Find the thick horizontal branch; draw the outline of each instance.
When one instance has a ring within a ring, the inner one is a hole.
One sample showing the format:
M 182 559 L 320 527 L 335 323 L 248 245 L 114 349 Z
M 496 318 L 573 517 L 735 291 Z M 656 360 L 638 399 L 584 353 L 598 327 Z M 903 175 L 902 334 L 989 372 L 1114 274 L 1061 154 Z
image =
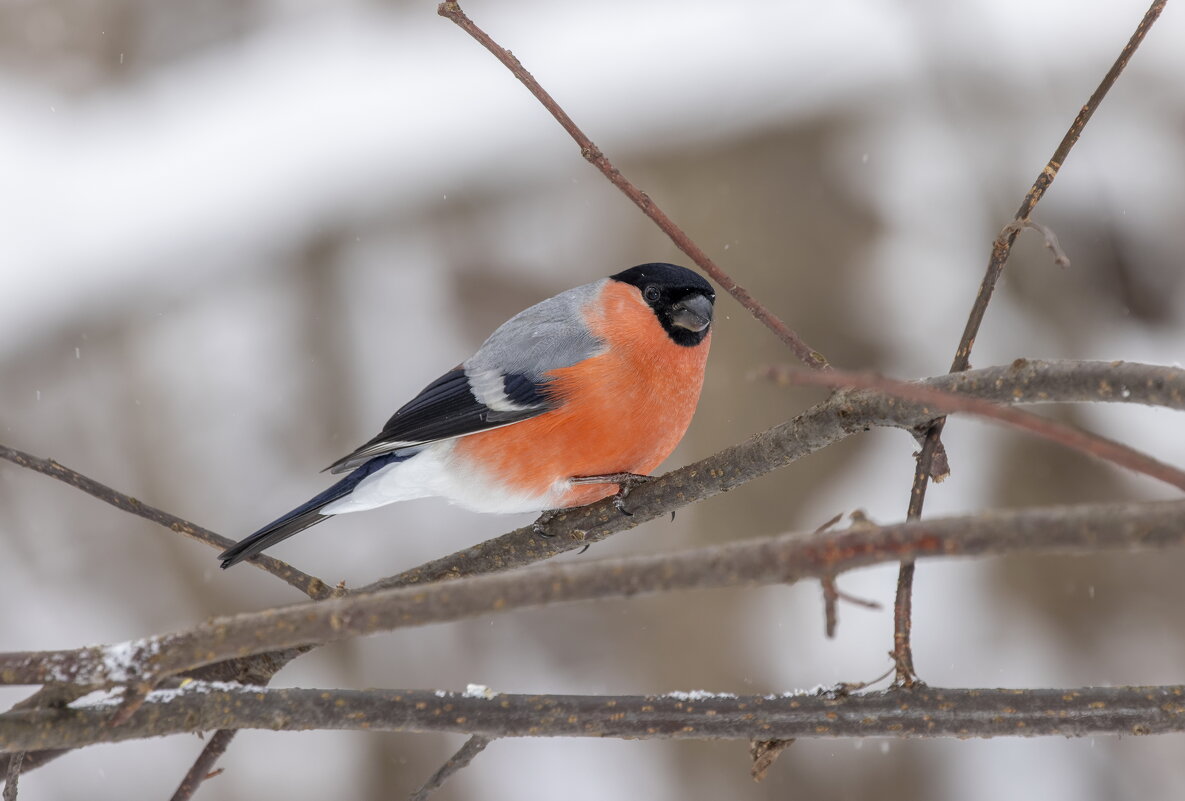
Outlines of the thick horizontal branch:
M 975 397 L 949 392 L 915 382 L 907 382 L 871 373 L 836 370 L 816 372 L 793 366 L 769 368 L 770 375 L 789 382 L 846 389 L 859 389 L 879 391 L 904 401 L 926 405 L 944 414 L 967 413 L 1037 436 L 1062 446 L 1164 482 L 1185 491 L 1185 471 L 1154 458 L 1123 443 L 1109 439 L 1074 426 L 1039 416 L 1026 411 Z
M 627 502 L 631 516 L 620 515 L 609 500 L 567 511 L 552 519 L 546 528 L 553 537 L 541 539 L 530 525 L 366 586 L 362 592 L 503 570 L 530 564 L 605 538 L 698 501 L 723 493 L 871 427 L 896 427 L 911 431 L 937 417 L 934 407 L 902 401 L 887 394 L 863 391 L 839 393 L 788 421 L 696 463 L 677 469 L 633 490 Z M 1002 403 L 1050 403 L 1109 402 L 1139 404 L 1185 410 L 1185 369 L 1123 362 L 1017 360 L 1013 365 L 981 369 L 919 381 L 924 386 Z M 817 374 L 826 379 L 831 370 Z
M 0 654 L 0 684 L 62 683 L 90 687 L 128 685 L 146 688 L 167 677 L 205 665 L 273 650 L 330 642 L 378 632 L 548 604 L 630 596 L 661 591 L 795 582 L 802 579 L 831 577 L 856 568 L 905 558 L 1016 553 L 1087 553 L 1110 549 L 1164 548 L 1185 543 L 1185 501 L 1090 505 L 987 512 L 974 516 L 918 521 L 880 527 L 865 524 L 822 534 L 796 534 L 663 554 L 587 563 L 537 567 L 426 585 L 405 587 L 215 619 L 184 631 L 111 646 L 93 646 L 76 650 Z
M 0 751 L 70 748 L 212 729 L 347 730 L 462 733 L 487 737 L 601 737 L 685 739 L 761 739 L 875 737 L 911 738 L 1152 734 L 1185 731 L 1185 687 L 1093 687 L 1074 689 L 946 689 L 929 687 L 852 695 L 826 693 L 747 696 L 695 692 L 653 696 L 520 695 L 413 691 L 223 688 L 196 686 L 190 691 L 157 691 L 122 726 L 109 725 L 113 704 L 76 708 L 24 710 L 0 716 Z

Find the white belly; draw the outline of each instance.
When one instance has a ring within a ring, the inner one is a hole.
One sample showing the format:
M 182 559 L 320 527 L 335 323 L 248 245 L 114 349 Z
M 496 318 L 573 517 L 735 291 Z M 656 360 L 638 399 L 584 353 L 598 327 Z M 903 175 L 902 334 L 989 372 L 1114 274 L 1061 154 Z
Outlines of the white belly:
M 367 510 L 399 501 L 430 497 L 441 497 L 464 508 L 483 513 L 515 513 L 536 512 L 552 508 L 569 488 L 569 481 L 559 481 L 547 494 L 530 496 L 500 489 L 478 472 L 461 468 L 452 457 L 453 440 L 431 444 L 407 460 L 389 465 L 362 480 L 351 494 L 328 505 L 321 510 L 321 514 L 330 515 Z

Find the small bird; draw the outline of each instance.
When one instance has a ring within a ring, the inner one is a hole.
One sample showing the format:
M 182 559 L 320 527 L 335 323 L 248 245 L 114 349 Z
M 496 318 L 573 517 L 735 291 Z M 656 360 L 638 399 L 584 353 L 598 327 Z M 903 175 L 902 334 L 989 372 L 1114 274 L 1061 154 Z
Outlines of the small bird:
M 219 554 L 225 569 L 329 517 L 421 497 L 441 497 L 473 511 L 496 513 L 550 511 L 588 504 L 623 492 L 663 462 L 683 437 L 699 400 L 710 343 L 715 293 L 704 277 L 673 264 L 647 263 L 561 293 L 524 310 L 501 325 L 467 361 L 435 380 L 392 416 L 378 435 L 326 469 L 333 473 L 352 472 L 325 491 Z

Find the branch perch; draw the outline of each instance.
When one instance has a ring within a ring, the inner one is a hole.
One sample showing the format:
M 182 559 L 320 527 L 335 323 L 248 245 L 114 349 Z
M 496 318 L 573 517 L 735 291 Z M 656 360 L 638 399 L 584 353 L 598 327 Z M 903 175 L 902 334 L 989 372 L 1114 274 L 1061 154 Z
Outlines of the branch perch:
M 631 596 L 662 591 L 771 584 L 834 576 L 859 567 L 908 558 L 1016 553 L 1091 553 L 1110 549 L 1131 550 L 1175 546 L 1185 542 L 1185 500 L 1153 503 L 1085 505 L 1004 511 L 878 527 L 865 525 L 820 535 L 796 534 L 651 556 L 535 568 L 401 588 L 214 619 L 180 632 L 107 646 L 93 646 L 72 650 L 0 654 L 0 684 L 63 683 L 87 687 L 146 686 L 186 671 L 222 661 L 287 648 L 331 642 L 391 630 L 549 604 Z
M 699 462 L 672 471 L 631 491 L 629 518 L 617 513 L 610 500 L 566 511 L 548 523 L 549 539 L 540 538 L 530 525 L 361 588 L 359 593 L 507 569 L 534 563 L 566 551 L 578 549 L 695 502 L 729 490 L 873 426 L 894 427 L 911 431 L 931 421 L 935 409 L 903 402 L 881 393 L 864 391 L 837 394 L 792 419 Z M 1120 362 L 1018 361 L 1013 364 L 927 379 L 919 385 L 1001 403 L 1100 402 L 1138 403 L 1185 410 L 1185 369 Z M 836 370 L 806 373 L 810 381 L 830 381 Z
M 262 729 L 275 731 L 350 730 L 460 733 L 488 737 L 619 737 L 635 739 L 769 739 L 864 737 L 923 738 L 951 737 L 1052 736 L 1077 737 L 1108 734 L 1157 734 L 1185 731 L 1185 686 L 1093 687 L 1074 689 L 950 689 L 926 688 L 847 695 L 798 693 L 740 696 L 680 692 L 661 696 L 495 695 L 491 697 L 434 691 L 283 689 L 248 688 L 155 692 L 124 726 L 107 726 L 110 707 L 102 705 L 56 710 L 25 710 L 0 717 L 0 747 L 6 750 L 64 748 L 213 729 Z

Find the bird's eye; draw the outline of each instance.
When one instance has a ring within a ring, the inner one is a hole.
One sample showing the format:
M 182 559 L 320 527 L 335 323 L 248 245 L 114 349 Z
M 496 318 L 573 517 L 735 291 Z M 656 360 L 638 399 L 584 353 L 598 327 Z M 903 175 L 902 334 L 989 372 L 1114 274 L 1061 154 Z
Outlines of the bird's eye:
M 661 296 L 661 290 L 656 286 L 650 285 L 644 288 L 643 295 L 644 299 L 649 303 L 657 302 Z

